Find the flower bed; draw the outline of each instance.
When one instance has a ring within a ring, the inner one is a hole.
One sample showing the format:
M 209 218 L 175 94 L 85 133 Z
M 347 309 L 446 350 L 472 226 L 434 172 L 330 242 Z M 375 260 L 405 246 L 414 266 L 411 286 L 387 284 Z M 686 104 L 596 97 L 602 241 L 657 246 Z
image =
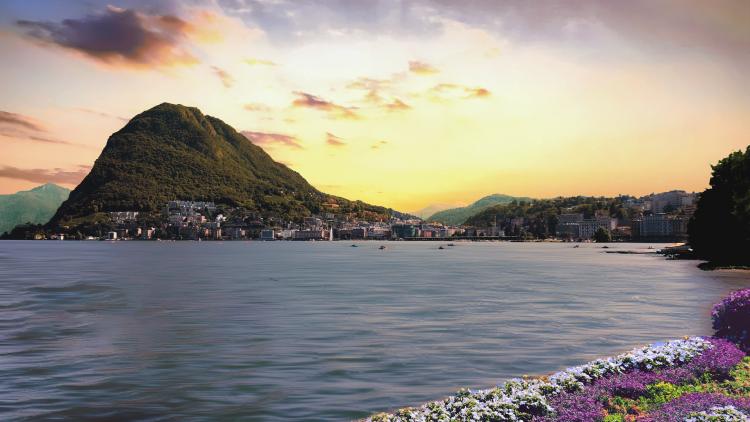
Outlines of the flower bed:
M 750 289 L 743 289 L 732 293 L 721 302 L 715 305 L 712 312 L 713 327 L 716 331 L 716 336 L 724 338 L 737 344 L 746 352 L 750 352 Z
M 716 336 L 709 338 L 693 337 L 650 345 L 612 358 L 597 360 L 538 379 L 513 379 L 493 389 L 472 391 L 464 390 L 453 396 L 415 408 L 402 409 L 392 414 L 381 413 L 366 420 L 374 422 L 500 421 L 565 422 L 705 422 L 750 422 L 750 357 L 744 357 L 750 346 L 750 288 L 735 292 L 714 307 L 712 314 Z
M 602 413 L 594 403 L 597 399 L 581 393 L 587 392 L 586 387 L 604 378 L 634 371 L 652 372 L 661 369 L 676 368 L 687 364 L 703 353 L 715 347 L 713 342 L 699 337 L 693 337 L 649 346 L 631 351 L 613 358 L 596 360 L 584 365 L 567 369 L 544 379 L 515 379 L 493 389 L 474 391 L 463 391 L 454 396 L 416 408 L 403 409 L 391 414 L 380 414 L 367 419 L 375 422 L 464 420 L 469 421 L 495 420 L 500 421 L 530 420 L 534 418 L 555 417 L 557 409 L 578 409 L 578 413 L 587 418 L 591 412 Z M 591 402 L 589 407 L 581 402 Z M 574 419 L 590 421 L 596 419 Z

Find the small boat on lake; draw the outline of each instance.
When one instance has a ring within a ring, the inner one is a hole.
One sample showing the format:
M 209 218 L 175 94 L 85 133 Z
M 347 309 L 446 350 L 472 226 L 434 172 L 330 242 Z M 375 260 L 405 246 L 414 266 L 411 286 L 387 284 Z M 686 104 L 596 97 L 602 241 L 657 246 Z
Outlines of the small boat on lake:
M 352 244 L 351 247 L 358 247 L 358 245 L 354 244 Z
M 377 249 L 383 250 L 386 249 L 386 246 L 382 245 Z
M 446 249 L 442 246 L 439 246 L 438 248 L 439 250 L 443 250 Z

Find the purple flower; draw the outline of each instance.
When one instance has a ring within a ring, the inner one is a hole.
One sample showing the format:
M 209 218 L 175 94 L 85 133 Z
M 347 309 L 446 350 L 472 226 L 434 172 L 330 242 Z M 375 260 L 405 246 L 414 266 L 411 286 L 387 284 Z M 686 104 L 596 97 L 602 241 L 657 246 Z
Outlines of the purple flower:
M 750 398 L 731 397 L 715 393 L 691 393 L 682 396 L 665 404 L 651 414 L 638 419 L 639 422 L 682 422 L 692 413 L 705 411 L 709 411 L 715 407 L 721 407 L 732 406 L 742 413 L 750 414 Z
M 729 340 L 739 345 L 742 350 L 746 352 L 750 352 L 750 289 L 743 289 L 731 293 L 730 295 L 719 303 L 715 305 L 712 311 L 713 327 L 716 331 L 715 336 Z

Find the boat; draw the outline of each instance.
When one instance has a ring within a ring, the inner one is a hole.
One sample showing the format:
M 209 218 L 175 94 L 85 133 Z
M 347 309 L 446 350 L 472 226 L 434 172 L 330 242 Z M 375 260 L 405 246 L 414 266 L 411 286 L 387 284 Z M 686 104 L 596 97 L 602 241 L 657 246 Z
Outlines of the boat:
M 386 246 L 382 245 L 378 248 L 381 250 L 387 249 L 386 248 Z
M 440 247 L 437 249 L 441 250 L 446 249 L 442 246 L 438 246 Z
M 351 247 L 358 247 L 358 245 L 354 244 L 352 244 Z
M 447 244 L 447 246 L 452 247 L 456 245 L 452 243 L 448 243 L 450 244 Z
M 579 245 L 574 245 L 573 248 L 578 248 L 581 246 Z

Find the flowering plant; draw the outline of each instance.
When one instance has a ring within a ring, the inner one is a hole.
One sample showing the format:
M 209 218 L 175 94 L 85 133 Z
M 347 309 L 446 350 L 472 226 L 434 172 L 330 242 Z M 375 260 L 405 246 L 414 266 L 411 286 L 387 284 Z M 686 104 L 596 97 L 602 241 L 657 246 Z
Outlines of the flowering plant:
M 715 336 L 727 339 L 739 345 L 740 348 L 746 352 L 750 352 L 750 289 L 743 289 L 731 293 L 729 296 L 714 306 L 712 311 L 713 327 L 716 331 Z
M 392 414 L 381 414 L 371 417 L 368 421 L 385 422 L 480 421 L 517 421 L 544 420 L 559 413 L 572 413 L 566 420 L 592 421 L 601 414 L 601 406 L 594 397 L 580 394 L 586 387 L 603 378 L 636 370 L 650 372 L 661 369 L 675 368 L 686 364 L 715 346 L 710 340 L 696 337 L 658 343 L 610 358 L 597 360 L 553 374 L 547 380 L 535 379 L 513 379 L 493 389 L 473 391 L 465 390 L 443 400 L 429 403 L 417 408 L 404 409 Z M 557 415 L 558 419 L 565 416 Z

